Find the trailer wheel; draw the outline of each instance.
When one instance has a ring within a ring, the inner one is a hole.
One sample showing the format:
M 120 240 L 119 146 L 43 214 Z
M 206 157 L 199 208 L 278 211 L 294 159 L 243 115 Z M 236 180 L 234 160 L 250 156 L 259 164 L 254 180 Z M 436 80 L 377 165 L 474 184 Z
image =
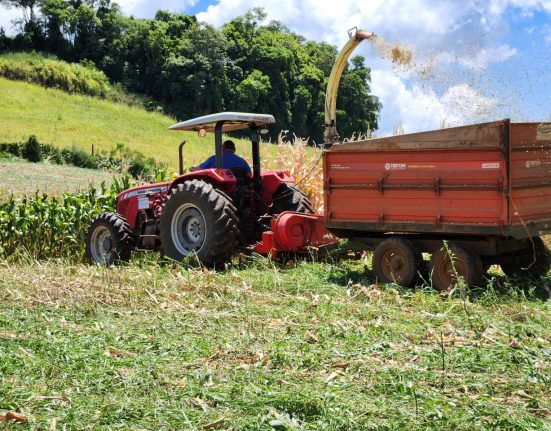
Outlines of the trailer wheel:
M 421 252 L 407 239 L 394 237 L 382 241 L 376 248 L 373 254 L 372 263 L 373 270 L 379 281 L 385 283 L 396 283 L 404 287 L 411 287 L 415 285 L 424 264 Z
M 512 263 L 506 263 L 500 264 L 503 271 L 507 276 L 511 277 L 524 275 L 524 274 L 536 277 L 545 276 L 551 268 L 551 254 L 541 237 L 532 237 L 533 247 L 531 241 L 529 241 L 529 249 L 517 253 L 513 258 L 518 262 Z
M 87 259 L 91 262 L 106 266 L 114 265 L 118 261 L 129 261 L 134 242 L 132 236 L 132 232 L 126 221 L 121 215 L 112 212 L 99 215 L 91 224 L 87 232 L 85 253 Z
M 314 212 L 312 205 L 308 198 L 304 193 L 293 186 L 286 183 L 281 184 L 272 197 L 273 205 L 270 212 L 273 214 L 278 214 L 287 211 L 291 211 L 309 214 L 315 213 Z
M 239 241 L 238 219 L 236 215 L 236 209 L 226 195 L 220 192 L 210 184 L 200 180 L 191 180 L 175 186 L 167 197 L 160 223 L 160 234 L 163 250 L 165 255 L 177 261 L 181 261 L 188 256 L 196 256 L 201 263 L 208 266 L 223 264 L 229 261 Z
M 444 247 L 433 254 L 430 263 L 431 274 L 433 287 L 437 290 L 442 291 L 450 289 L 458 282 L 460 278 L 463 278 L 469 287 L 481 286 L 484 282 L 483 269 L 483 265 L 479 256 L 467 249 L 454 245 L 449 245 L 447 249 Z

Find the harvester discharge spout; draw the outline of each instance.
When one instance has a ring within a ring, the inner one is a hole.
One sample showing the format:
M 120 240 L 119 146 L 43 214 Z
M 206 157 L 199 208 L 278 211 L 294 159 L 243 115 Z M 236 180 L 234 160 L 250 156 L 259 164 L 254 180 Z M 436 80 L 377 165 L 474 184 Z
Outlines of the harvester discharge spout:
M 360 30 L 354 29 L 349 32 L 350 38 L 338 55 L 333 66 L 327 85 L 325 105 L 325 121 L 324 142 L 326 146 L 332 146 L 339 138 L 336 127 L 336 99 L 342 73 L 352 52 L 363 40 L 375 37 L 374 33 Z

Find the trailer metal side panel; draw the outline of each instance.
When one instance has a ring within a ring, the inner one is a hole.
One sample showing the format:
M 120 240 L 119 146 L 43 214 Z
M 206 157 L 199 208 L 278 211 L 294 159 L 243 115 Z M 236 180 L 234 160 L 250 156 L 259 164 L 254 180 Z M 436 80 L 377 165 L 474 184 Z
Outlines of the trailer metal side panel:
M 509 143 L 510 149 L 510 212 L 509 223 L 514 226 L 525 226 L 531 223 L 543 223 L 551 221 L 551 123 L 513 123 L 510 127 Z
M 501 149 L 481 148 L 477 149 L 440 151 L 434 150 L 400 151 L 328 152 L 325 158 L 327 203 L 326 223 L 329 228 L 359 228 L 363 226 L 372 230 L 387 230 L 399 225 L 401 230 L 414 231 L 444 231 L 465 233 L 465 226 L 476 228 L 484 226 L 492 228 L 497 234 L 506 221 L 506 203 L 504 190 L 506 186 L 506 167 Z
M 495 122 L 335 145 L 324 153 L 326 225 L 329 229 L 353 232 L 403 232 L 489 235 L 524 238 L 551 231 L 551 123 L 513 123 L 506 120 Z

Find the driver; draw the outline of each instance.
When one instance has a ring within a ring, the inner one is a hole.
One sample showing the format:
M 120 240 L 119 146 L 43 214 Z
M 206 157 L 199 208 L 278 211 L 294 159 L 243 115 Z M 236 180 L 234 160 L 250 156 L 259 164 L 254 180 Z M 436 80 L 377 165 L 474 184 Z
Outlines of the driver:
M 225 140 L 222 146 L 223 156 L 223 160 L 222 167 L 225 169 L 240 168 L 244 168 L 248 176 L 251 172 L 251 169 L 249 165 L 246 160 L 239 156 L 235 154 L 236 148 L 235 143 L 231 140 Z M 192 171 L 203 169 L 211 169 L 216 167 L 216 157 L 214 154 L 198 166 L 190 168 L 191 172 Z

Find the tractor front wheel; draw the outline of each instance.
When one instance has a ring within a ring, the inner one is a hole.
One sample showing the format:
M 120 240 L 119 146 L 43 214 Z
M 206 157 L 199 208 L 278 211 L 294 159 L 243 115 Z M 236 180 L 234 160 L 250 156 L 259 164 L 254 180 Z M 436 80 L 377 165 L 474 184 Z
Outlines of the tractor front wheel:
M 86 258 L 90 261 L 102 265 L 108 266 L 113 265 L 119 261 L 128 261 L 130 257 L 134 242 L 132 236 L 132 232 L 125 219 L 121 216 L 115 213 L 103 213 L 92 222 L 88 230 L 86 238 Z
M 164 207 L 160 225 L 160 235 L 165 255 L 177 261 L 181 261 L 188 256 L 195 257 L 204 265 L 211 266 L 222 264 L 230 260 L 232 254 L 238 244 L 240 235 L 236 210 L 229 198 L 211 185 L 201 180 L 193 180 L 179 184 L 171 190 Z

